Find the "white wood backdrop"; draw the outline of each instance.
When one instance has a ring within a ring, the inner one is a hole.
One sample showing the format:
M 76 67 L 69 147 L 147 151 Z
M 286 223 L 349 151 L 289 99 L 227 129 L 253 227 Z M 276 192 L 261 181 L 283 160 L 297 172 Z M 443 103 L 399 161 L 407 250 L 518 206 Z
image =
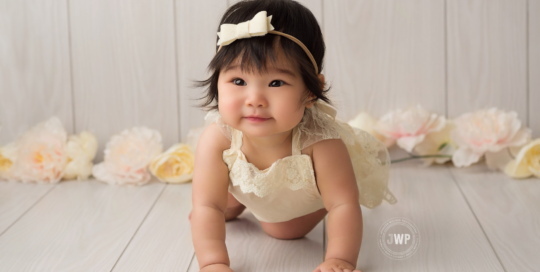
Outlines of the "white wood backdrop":
M 111 135 L 135 125 L 142 125 L 159 130 L 163 136 L 165 148 L 184 139 L 191 128 L 202 125 L 204 113 L 193 106 L 203 90 L 190 88 L 191 80 L 207 78 L 206 67 L 215 53 L 215 44 L 220 16 L 235 0 L 158 0 L 85 1 L 81 0 L 0 0 L 0 146 L 12 141 L 29 127 L 54 115 L 60 117 L 69 134 L 89 130 L 97 134 L 100 145 L 96 162 L 102 159 L 104 146 Z M 540 135 L 540 0 L 302 0 L 314 14 L 322 27 L 327 47 L 324 73 L 334 88 L 331 95 L 339 110 L 338 117 L 348 120 L 361 111 L 367 111 L 378 117 L 390 110 L 419 103 L 429 110 L 452 118 L 473 110 L 492 106 L 515 111 L 522 122 L 533 129 L 533 138 Z

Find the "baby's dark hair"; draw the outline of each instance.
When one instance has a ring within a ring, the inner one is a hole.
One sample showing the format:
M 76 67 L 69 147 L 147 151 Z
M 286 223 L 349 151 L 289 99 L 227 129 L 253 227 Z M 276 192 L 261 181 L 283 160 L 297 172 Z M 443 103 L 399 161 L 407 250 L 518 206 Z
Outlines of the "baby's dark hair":
M 266 35 L 236 40 L 230 44 L 222 47 L 213 58 L 207 68 L 212 74 L 208 79 L 201 81 L 195 81 L 194 87 L 203 87 L 208 86 L 203 96 L 197 100 L 206 99 L 203 103 L 197 106 L 210 110 L 218 109 L 218 82 L 220 71 L 234 62 L 236 58 L 241 56 L 240 61 L 241 72 L 248 70 L 263 73 L 267 73 L 267 58 L 276 63 L 276 46 L 279 42 L 287 59 L 298 68 L 307 90 L 304 95 L 303 100 L 309 97 L 310 93 L 316 96 L 312 101 L 320 99 L 332 105 L 326 94 L 330 89 L 324 89 L 316 73 L 312 62 L 303 49 L 296 43 L 288 38 L 273 34 Z M 267 16 L 272 15 L 271 23 L 275 30 L 291 35 L 301 41 L 309 50 L 317 63 L 318 71 L 322 71 L 325 51 L 325 45 L 319 24 L 311 11 L 296 1 L 288 0 L 247 0 L 238 2 L 226 10 L 219 25 L 224 24 L 236 24 L 250 20 L 260 11 L 267 11 Z M 216 51 L 220 48 L 218 44 Z M 216 103 L 212 106 L 214 99 Z

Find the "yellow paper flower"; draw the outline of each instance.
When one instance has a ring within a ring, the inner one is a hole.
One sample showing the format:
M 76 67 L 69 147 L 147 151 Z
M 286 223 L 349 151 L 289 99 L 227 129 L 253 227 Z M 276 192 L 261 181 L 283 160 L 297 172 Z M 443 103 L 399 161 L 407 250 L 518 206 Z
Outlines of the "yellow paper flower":
M 522 147 L 515 159 L 509 162 L 505 167 L 504 172 L 508 175 L 514 178 L 525 178 L 529 177 L 533 175 L 540 178 L 540 139 L 537 139 Z
M 13 174 L 13 170 L 12 166 L 16 159 L 17 154 L 17 151 L 15 143 L 11 143 L 1 148 L 0 149 L 0 180 L 4 180 L 11 181 L 14 179 Z
M 70 179 L 77 179 L 79 180 L 86 179 L 91 175 L 93 164 L 92 162 L 96 154 L 98 145 L 96 137 L 88 131 L 84 131 L 77 135 L 73 135 L 69 136 L 66 148 L 68 159 L 63 179 L 69 180 Z
M 151 162 L 149 168 L 152 174 L 158 178 L 161 182 L 176 183 L 184 183 L 189 181 L 193 178 L 194 159 L 194 155 L 190 147 L 185 144 L 176 144 L 163 153 L 154 158 Z
M 455 127 L 455 123 L 451 120 L 447 120 L 444 128 L 440 131 L 434 132 L 426 135 L 425 139 L 419 144 L 414 148 L 415 153 L 422 156 L 427 155 L 447 155 L 450 157 L 440 157 L 422 158 L 424 166 L 428 166 L 434 163 L 443 164 L 452 159 L 450 158 L 456 150 L 458 146 L 450 139 L 450 133 Z

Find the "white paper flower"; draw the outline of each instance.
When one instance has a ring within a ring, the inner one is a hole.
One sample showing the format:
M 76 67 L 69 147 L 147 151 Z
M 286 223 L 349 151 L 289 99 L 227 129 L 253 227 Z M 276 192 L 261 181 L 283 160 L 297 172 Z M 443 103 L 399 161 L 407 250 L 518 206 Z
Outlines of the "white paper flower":
M 194 155 L 189 145 L 179 143 L 172 146 L 165 152 L 155 157 L 151 162 L 149 166 L 150 172 L 162 182 L 175 183 L 184 183 L 189 181 L 193 178 L 194 162 Z
M 382 142 L 384 143 L 387 148 L 391 146 L 395 143 L 395 139 L 386 137 L 378 132 L 376 129 L 378 121 L 374 118 L 367 112 L 361 112 L 353 119 L 348 122 L 351 127 L 355 127 L 363 130 L 369 133 L 374 136 Z
M 424 166 L 428 166 L 434 163 L 443 164 L 451 159 L 451 157 L 457 149 L 457 145 L 452 141 L 450 137 L 450 133 L 455 127 L 454 121 L 447 120 L 444 128 L 440 131 L 427 134 L 423 142 L 419 144 L 414 148 L 414 152 L 418 155 L 424 156 L 427 155 L 445 155 L 449 157 L 441 157 L 421 158 L 424 162 Z
M 404 149 L 408 152 L 412 152 L 413 148 L 424 140 L 425 136 L 430 133 L 442 130 L 445 126 L 446 121 L 445 117 L 430 113 L 424 109 L 420 105 L 416 105 L 405 110 L 399 109 L 386 114 L 380 118 L 376 130 L 386 137 L 396 139 L 398 146 Z
M 96 136 L 89 132 L 84 131 L 77 135 L 71 135 L 68 140 L 66 148 L 68 159 L 63 178 L 67 180 L 72 179 L 79 179 L 77 180 L 87 179 L 91 175 L 93 164 L 92 162 L 96 154 L 98 142 L 97 141 Z
M 15 178 L 13 174 L 13 165 L 16 160 L 17 154 L 17 148 L 15 142 L 13 142 L 6 145 L 7 146 L 0 147 L 0 180 L 11 181 L 15 181 Z
M 531 135 L 531 130 L 521 126 L 521 122 L 517 117 L 517 113 L 513 111 L 505 112 L 494 108 L 487 110 L 480 110 L 470 113 L 466 113 L 455 119 L 456 127 L 451 133 L 452 140 L 458 145 L 458 149 L 454 154 L 452 160 L 456 167 L 470 166 L 471 164 L 479 161 L 482 155 L 486 155 L 486 163 L 490 169 L 503 169 L 508 162 L 507 147 L 518 147 L 523 145 L 530 141 Z
M 92 173 L 96 179 L 103 181 L 110 184 L 117 184 L 142 185 L 148 182 L 151 177 L 147 170 L 148 164 L 154 157 L 162 152 L 162 140 L 161 135 L 158 131 L 142 127 L 135 127 L 131 129 L 122 131 L 121 133 L 113 136 L 106 145 L 104 162 L 97 164 L 93 167 Z
M 17 151 L 16 159 L 13 164 L 13 172 L 14 178 L 22 182 L 55 183 L 59 182 L 63 175 L 67 159 L 65 147 L 67 138 L 67 134 L 58 117 L 53 117 L 48 120 L 38 124 L 27 131 L 16 141 Z

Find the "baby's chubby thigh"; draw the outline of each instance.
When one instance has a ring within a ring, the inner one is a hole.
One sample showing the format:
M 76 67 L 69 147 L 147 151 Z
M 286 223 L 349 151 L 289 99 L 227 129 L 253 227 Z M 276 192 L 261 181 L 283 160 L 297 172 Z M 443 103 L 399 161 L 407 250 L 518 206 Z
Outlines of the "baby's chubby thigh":
M 261 225 L 264 231 L 271 236 L 278 239 L 288 240 L 301 238 L 308 234 L 327 214 L 327 210 L 323 207 L 322 209 L 306 215 L 287 221 L 283 222 L 271 223 L 260 221 Z

